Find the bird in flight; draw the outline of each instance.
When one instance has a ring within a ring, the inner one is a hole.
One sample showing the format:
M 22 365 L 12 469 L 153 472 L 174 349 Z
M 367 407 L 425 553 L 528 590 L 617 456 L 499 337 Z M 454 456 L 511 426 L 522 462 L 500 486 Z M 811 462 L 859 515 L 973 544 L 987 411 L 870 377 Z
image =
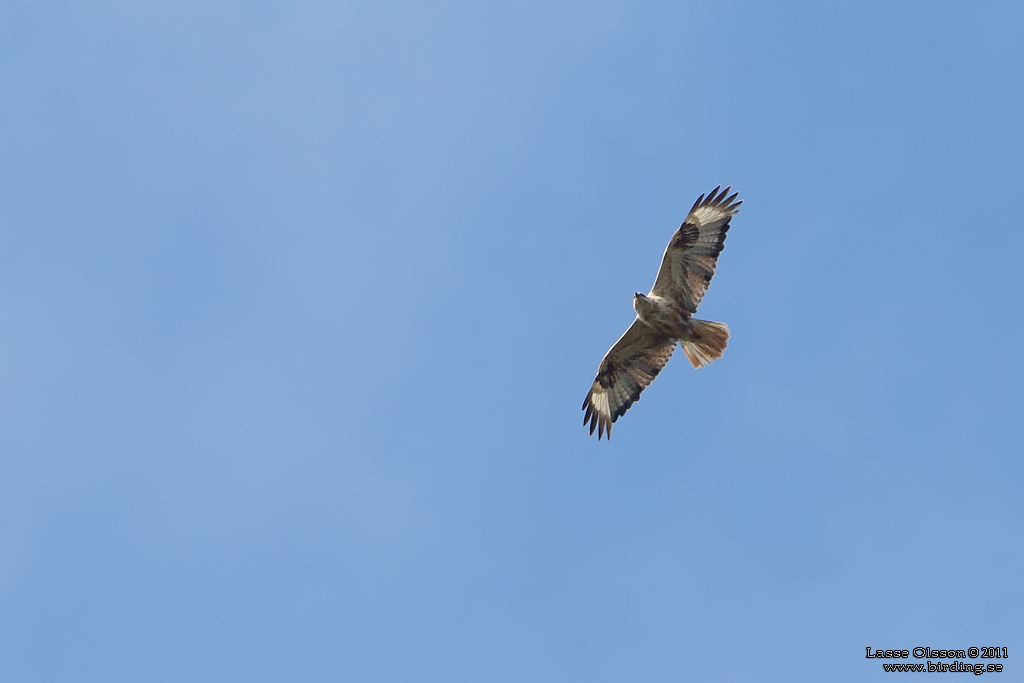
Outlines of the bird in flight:
M 605 434 L 610 439 L 612 424 L 625 413 L 665 366 L 679 342 L 693 367 L 700 368 L 721 357 L 727 345 L 729 330 L 726 324 L 693 318 L 714 274 L 730 223 L 742 201 L 736 201 L 738 193 L 729 194 L 731 187 L 721 190 L 719 185 L 710 194 L 700 196 L 666 248 L 655 283 L 647 295 L 636 293 L 632 299 L 636 315 L 634 322 L 606 354 L 584 403 L 584 425 L 588 424 L 591 436 L 597 428 L 599 441 Z

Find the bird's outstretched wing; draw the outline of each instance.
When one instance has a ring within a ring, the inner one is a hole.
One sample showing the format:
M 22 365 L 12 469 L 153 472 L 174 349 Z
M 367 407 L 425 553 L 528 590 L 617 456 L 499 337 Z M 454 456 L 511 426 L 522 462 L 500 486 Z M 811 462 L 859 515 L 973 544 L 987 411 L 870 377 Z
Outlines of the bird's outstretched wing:
M 583 406 L 585 411 L 584 426 L 589 422 L 591 436 L 597 428 L 599 439 L 605 434 L 610 438 L 612 424 L 629 409 L 632 404 L 640 398 L 640 393 L 653 381 L 669 360 L 675 348 L 676 340 L 655 330 L 637 318 L 605 356 Z
M 719 255 L 723 249 L 731 217 L 736 214 L 742 201 L 735 201 L 738 193 L 727 196 L 732 187 L 721 190 L 719 185 L 709 194 L 700 196 L 679 229 L 675 233 L 667 246 L 660 269 L 651 293 L 672 300 L 691 314 L 695 313 L 713 277 Z

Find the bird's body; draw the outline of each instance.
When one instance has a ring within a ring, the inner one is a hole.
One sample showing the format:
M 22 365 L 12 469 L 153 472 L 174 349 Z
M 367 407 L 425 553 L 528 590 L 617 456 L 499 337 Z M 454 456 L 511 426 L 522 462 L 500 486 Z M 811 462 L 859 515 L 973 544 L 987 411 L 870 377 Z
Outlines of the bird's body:
M 722 356 L 729 338 L 728 327 L 723 323 L 700 320 L 693 317 L 714 273 L 731 219 L 738 211 L 737 193 L 727 196 L 731 188 L 716 188 L 708 196 L 702 194 L 668 244 L 653 289 L 646 295 L 636 292 L 633 303 L 637 318 L 604 358 L 583 407 L 585 411 L 584 424 L 589 422 L 591 435 L 597 428 L 599 439 L 606 433 L 610 439 L 611 425 L 639 398 L 641 393 L 662 370 L 679 342 L 693 366 L 699 368 Z
M 683 338 L 689 335 L 691 328 L 690 320 L 692 316 L 681 307 L 670 300 L 663 297 L 651 294 L 645 295 L 637 292 L 634 296 L 634 308 L 640 321 L 656 331 L 679 338 Z

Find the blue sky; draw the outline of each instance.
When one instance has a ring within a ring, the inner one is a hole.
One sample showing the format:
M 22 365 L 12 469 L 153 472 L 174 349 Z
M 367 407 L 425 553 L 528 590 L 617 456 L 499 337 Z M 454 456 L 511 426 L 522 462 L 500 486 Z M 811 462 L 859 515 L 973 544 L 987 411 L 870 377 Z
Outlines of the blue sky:
M 0 317 L 0 679 L 15 681 L 888 681 L 863 649 L 1024 645 L 1024 465 L 1019 190 L 1024 174 L 1024 8 L 1018 3 L 515 3 L 119 2 L 0 5 Z M 603 354 L 632 320 L 631 293 L 650 289 L 663 248 L 695 198 L 719 184 L 732 184 L 745 200 L 699 314 L 732 327 L 726 356 L 701 372 L 676 357 L 604 443 L 586 435 L 579 408 Z

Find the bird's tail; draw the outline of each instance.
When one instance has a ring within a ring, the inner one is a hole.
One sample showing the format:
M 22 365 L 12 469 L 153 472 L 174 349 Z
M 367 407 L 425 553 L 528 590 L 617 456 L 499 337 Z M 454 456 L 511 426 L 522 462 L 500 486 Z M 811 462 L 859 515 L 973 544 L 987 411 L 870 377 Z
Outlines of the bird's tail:
M 721 357 L 725 351 L 729 337 L 729 329 L 725 323 L 690 319 L 692 338 L 682 342 L 683 350 L 693 367 L 698 368 L 702 367 Z

